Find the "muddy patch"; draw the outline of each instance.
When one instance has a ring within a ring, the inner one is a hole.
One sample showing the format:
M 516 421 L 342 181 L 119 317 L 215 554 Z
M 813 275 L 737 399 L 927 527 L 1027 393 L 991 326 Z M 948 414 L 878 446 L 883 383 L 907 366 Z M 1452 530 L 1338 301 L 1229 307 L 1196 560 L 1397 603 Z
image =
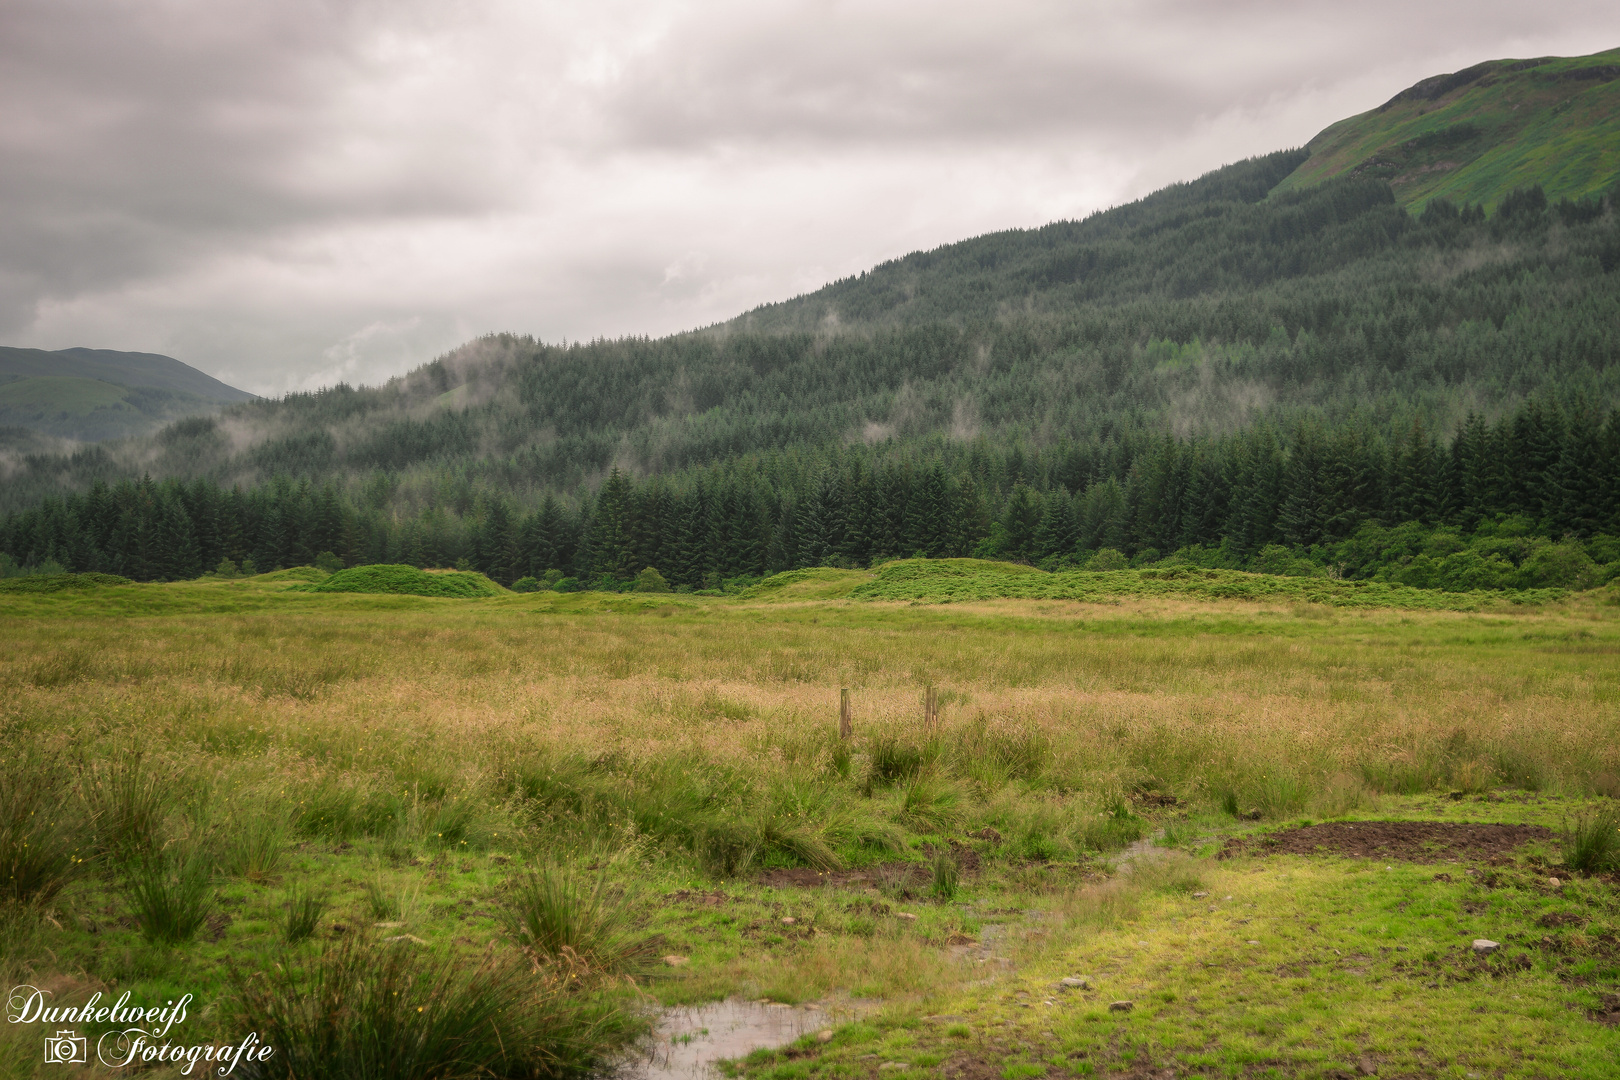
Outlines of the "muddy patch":
M 1262 836 L 1230 839 L 1218 857 L 1227 858 L 1240 854 L 1265 855 L 1275 854 L 1330 855 L 1430 863 L 1456 859 L 1486 859 L 1507 855 L 1526 842 L 1552 839 L 1555 833 L 1543 826 L 1471 823 L 1370 821 L 1350 823 L 1326 823 L 1288 829 Z
M 932 867 L 930 863 L 893 861 L 853 870 L 820 871 L 802 867 L 773 869 L 760 876 L 759 884 L 775 887 L 804 887 L 825 886 L 839 888 L 872 888 L 903 894 L 920 895 L 932 883 Z M 978 877 L 982 864 L 978 851 L 956 842 L 950 842 L 950 851 L 956 860 L 960 876 L 966 880 Z

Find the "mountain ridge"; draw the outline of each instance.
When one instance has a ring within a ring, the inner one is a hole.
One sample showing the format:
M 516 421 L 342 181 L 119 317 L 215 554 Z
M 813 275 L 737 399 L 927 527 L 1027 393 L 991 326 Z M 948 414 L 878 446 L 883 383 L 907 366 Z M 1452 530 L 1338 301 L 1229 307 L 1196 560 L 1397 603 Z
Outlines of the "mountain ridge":
M 166 355 L 78 347 L 56 350 L 0 346 L 0 426 L 25 429 L 45 435 L 91 442 L 142 435 L 183 417 L 218 411 L 221 407 L 258 398 Z

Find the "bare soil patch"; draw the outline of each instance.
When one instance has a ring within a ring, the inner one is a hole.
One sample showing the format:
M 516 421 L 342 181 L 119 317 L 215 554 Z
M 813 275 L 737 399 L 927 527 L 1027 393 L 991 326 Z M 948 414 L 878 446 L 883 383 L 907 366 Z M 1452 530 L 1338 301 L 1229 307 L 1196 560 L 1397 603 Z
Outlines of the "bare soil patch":
M 1324 855 L 1387 859 L 1426 864 L 1453 859 L 1487 859 L 1506 855 L 1527 842 L 1553 838 L 1553 831 L 1543 826 L 1409 821 L 1367 821 L 1351 823 L 1325 823 L 1283 830 L 1260 837 L 1232 838 L 1219 855 L 1224 858 L 1243 853 L 1259 855 L 1279 854 Z
M 932 880 L 932 867 L 928 863 L 891 861 L 858 869 L 823 871 L 802 867 L 772 869 L 758 878 L 760 884 L 775 887 L 807 887 L 824 886 L 850 888 L 885 887 L 902 891 L 918 891 L 926 888 Z M 953 840 L 948 846 L 956 861 L 961 878 L 975 879 L 981 871 L 981 858 L 976 850 Z M 932 855 L 932 849 L 925 845 L 925 851 Z

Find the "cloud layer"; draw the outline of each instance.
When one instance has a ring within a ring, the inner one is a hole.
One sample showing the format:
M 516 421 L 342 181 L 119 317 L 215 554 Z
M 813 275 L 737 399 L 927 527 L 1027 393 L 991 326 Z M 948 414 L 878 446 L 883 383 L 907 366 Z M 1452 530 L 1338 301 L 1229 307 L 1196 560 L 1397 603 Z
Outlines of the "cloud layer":
M 79 345 L 167 352 L 241 387 L 268 394 L 340 380 L 378 382 L 478 333 L 510 329 L 550 339 L 663 333 L 711 323 L 923 246 L 1089 212 L 1251 154 L 1301 144 L 1333 120 L 1373 107 L 1418 79 L 1495 57 L 1586 53 L 1620 44 L 1620 12 L 1605 4 L 1251 2 L 960 3 L 936 0 L 548 4 L 494 1 L 8 0 L 0 19 L 0 342 L 52 348 Z

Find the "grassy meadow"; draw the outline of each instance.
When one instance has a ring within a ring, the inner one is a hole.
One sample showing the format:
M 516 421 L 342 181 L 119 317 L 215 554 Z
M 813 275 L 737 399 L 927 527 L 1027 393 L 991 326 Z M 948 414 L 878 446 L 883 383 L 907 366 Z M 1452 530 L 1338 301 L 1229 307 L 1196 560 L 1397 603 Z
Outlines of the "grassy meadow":
M 1226 573 L 1235 595 L 1140 576 L 1075 575 L 1068 595 L 1003 595 L 913 566 L 903 572 L 795 571 L 737 595 L 543 593 L 464 599 L 322 591 L 313 569 L 246 579 L 0 592 L 0 852 L 5 982 L 50 990 L 52 1002 L 196 1000 L 170 1039 L 192 1045 L 257 1033 L 278 1052 L 237 1076 L 572 1076 L 611 1061 L 646 1032 L 655 1007 L 728 997 L 865 1002 L 860 1020 L 731 1066 L 760 1078 L 1130 1076 L 1611 1076 L 1620 1052 L 1620 926 L 1615 801 L 1620 795 L 1620 607 L 1614 590 L 1423 605 L 1424 593 L 1344 600 L 1299 594 L 1300 582 Z M 1314 822 L 1368 819 L 1546 825 L 1545 837 L 1485 860 L 1436 851 L 1433 862 L 1265 852 L 1266 837 Z M 43 1023 L 0 1025 L 0 1076 L 102 1076 L 90 1022 L 91 1066 L 42 1065 Z M 839 738 L 839 689 L 851 690 L 853 737 Z M 149 1075 L 180 1075 L 181 1063 L 148 1061 Z M 1472 938 L 1503 945 L 1476 958 Z

